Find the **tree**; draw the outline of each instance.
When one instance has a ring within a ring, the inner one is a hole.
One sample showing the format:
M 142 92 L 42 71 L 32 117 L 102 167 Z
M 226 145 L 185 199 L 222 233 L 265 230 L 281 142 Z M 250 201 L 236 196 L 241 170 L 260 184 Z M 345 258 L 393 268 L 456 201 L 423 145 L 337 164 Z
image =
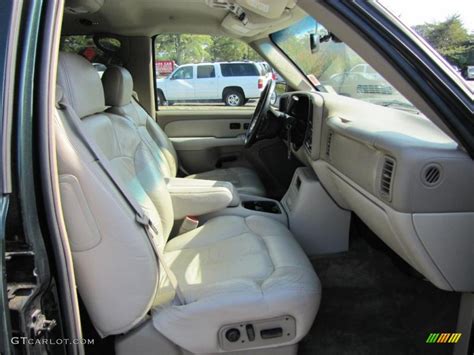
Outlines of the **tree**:
M 472 64 L 472 53 L 474 50 L 474 35 L 470 34 L 462 22 L 459 15 L 455 14 L 448 17 L 445 21 L 432 23 L 427 23 L 420 25 L 414 26 L 414 30 L 423 37 L 426 41 L 452 64 L 457 66 L 462 67 L 468 64 Z
M 209 61 L 211 57 L 208 50 L 212 43 L 211 37 L 207 35 L 174 34 L 173 34 L 167 34 L 163 35 L 157 36 L 155 43 L 156 55 L 157 59 L 168 60 L 174 60 L 179 65 L 190 63 L 198 63 L 200 62 Z
M 155 46 L 156 59 L 161 60 L 173 60 L 179 65 L 190 63 L 198 63 L 208 61 L 225 61 L 248 60 L 258 61 L 262 59 L 253 49 L 243 42 L 229 37 L 221 36 L 198 35 L 188 34 L 165 34 L 156 37 Z
M 233 38 L 222 36 L 212 36 L 212 44 L 209 50 L 213 61 L 230 61 L 243 60 L 262 61 L 261 57 L 249 46 L 245 43 L 239 40 Z

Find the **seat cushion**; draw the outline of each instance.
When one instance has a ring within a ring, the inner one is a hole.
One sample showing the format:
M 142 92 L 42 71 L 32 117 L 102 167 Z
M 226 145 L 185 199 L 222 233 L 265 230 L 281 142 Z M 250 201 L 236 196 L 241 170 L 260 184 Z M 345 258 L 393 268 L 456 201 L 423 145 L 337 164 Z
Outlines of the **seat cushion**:
M 223 325 L 237 322 L 261 320 L 290 315 L 296 319 L 297 335 L 290 343 L 295 343 L 305 335 L 311 326 L 318 308 L 321 295 L 320 283 L 308 259 L 288 229 L 282 224 L 271 219 L 259 216 L 242 217 L 234 216 L 223 216 L 212 219 L 199 228 L 181 235 L 169 241 L 165 249 L 165 258 L 176 275 L 186 301 L 186 305 L 169 305 L 169 300 L 173 298 L 174 292 L 166 278 L 162 274 L 153 319 L 155 327 L 163 334 L 178 345 L 194 353 L 219 352 L 217 333 Z
M 240 167 L 234 167 L 230 168 L 223 168 L 187 176 L 187 178 L 191 178 L 207 180 L 226 181 L 233 183 L 239 193 L 240 193 L 258 196 L 265 196 L 265 189 L 257 174 L 251 169 Z

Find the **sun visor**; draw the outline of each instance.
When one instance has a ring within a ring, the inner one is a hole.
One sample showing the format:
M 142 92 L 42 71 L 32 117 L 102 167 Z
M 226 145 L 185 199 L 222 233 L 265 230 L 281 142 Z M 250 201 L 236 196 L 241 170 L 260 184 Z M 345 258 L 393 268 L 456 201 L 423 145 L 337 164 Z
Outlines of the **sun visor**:
M 273 19 L 277 19 L 281 17 L 286 8 L 294 8 L 296 1 L 294 0 L 235 0 L 235 3 L 239 5 L 243 8 L 251 11 L 254 13 L 266 18 Z
M 290 11 L 286 10 L 279 18 L 277 21 L 269 19 L 252 14 L 248 17 L 248 21 L 245 25 L 237 18 L 232 14 L 228 14 L 224 19 L 220 25 L 227 31 L 241 37 L 252 37 L 257 35 L 260 33 L 271 30 L 273 27 L 277 28 L 279 24 L 283 23 L 291 19 L 292 15 Z

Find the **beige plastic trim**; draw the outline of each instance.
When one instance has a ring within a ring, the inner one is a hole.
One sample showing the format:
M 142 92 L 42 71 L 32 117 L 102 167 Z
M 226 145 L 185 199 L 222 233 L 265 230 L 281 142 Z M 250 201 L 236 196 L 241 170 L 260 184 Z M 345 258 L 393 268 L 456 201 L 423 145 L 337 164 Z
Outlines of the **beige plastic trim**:
M 196 151 L 203 150 L 220 147 L 237 146 L 244 146 L 244 135 L 239 136 L 234 138 L 227 138 L 205 137 L 175 137 L 170 139 L 174 147 L 178 152 L 183 151 Z
M 216 212 L 204 215 L 200 217 L 200 221 L 204 223 L 204 222 L 209 220 L 215 217 L 222 216 L 231 215 L 245 217 L 256 215 L 264 216 L 278 221 L 288 227 L 288 217 L 285 210 L 280 202 L 278 201 L 263 197 L 243 194 L 240 194 L 240 198 L 241 202 L 250 201 L 272 201 L 276 203 L 279 207 L 282 213 L 280 214 L 268 213 L 257 211 L 247 209 L 243 207 L 242 203 L 235 207 L 230 207 L 220 210 Z
M 348 251 L 349 245 L 349 230 L 351 217 L 351 213 L 338 207 L 325 190 L 311 167 L 296 169 L 290 187 L 281 202 L 288 215 L 289 221 L 289 227 L 297 240 L 307 255 L 311 256 Z
M 324 175 L 333 182 L 330 184 L 324 184 L 326 188 L 333 197 L 340 199 L 341 204 L 346 206 L 353 211 L 368 225 L 370 229 L 402 258 L 426 277 L 436 286 L 442 289 L 452 291 L 453 288 L 425 248 L 416 231 L 413 221 L 413 215 L 409 213 L 402 213 L 394 210 L 384 202 L 369 193 L 342 173 L 324 161 L 319 160 L 311 164 L 319 176 Z

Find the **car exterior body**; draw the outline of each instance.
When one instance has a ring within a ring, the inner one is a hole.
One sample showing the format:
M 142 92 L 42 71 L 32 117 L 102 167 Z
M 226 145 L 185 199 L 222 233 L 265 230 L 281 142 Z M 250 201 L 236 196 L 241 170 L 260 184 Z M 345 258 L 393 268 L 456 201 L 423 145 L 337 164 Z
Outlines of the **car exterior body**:
M 328 80 L 321 80 L 321 85 L 330 86 L 340 94 L 345 96 L 357 98 L 366 97 L 384 97 L 397 95 L 396 90 L 390 85 L 377 73 L 369 66 L 366 64 L 358 64 L 350 69 L 349 71 L 332 75 Z
M 222 101 L 228 106 L 239 106 L 243 105 L 250 99 L 255 99 L 259 98 L 267 80 L 267 75 L 262 75 L 261 69 L 257 63 L 249 62 L 217 62 L 215 63 L 185 64 L 176 69 L 171 75 L 166 78 L 156 80 L 156 84 L 159 103 L 163 100 L 171 104 L 175 102 L 203 102 Z
M 474 80 L 474 66 L 467 66 L 466 71 L 466 79 L 470 80 Z

